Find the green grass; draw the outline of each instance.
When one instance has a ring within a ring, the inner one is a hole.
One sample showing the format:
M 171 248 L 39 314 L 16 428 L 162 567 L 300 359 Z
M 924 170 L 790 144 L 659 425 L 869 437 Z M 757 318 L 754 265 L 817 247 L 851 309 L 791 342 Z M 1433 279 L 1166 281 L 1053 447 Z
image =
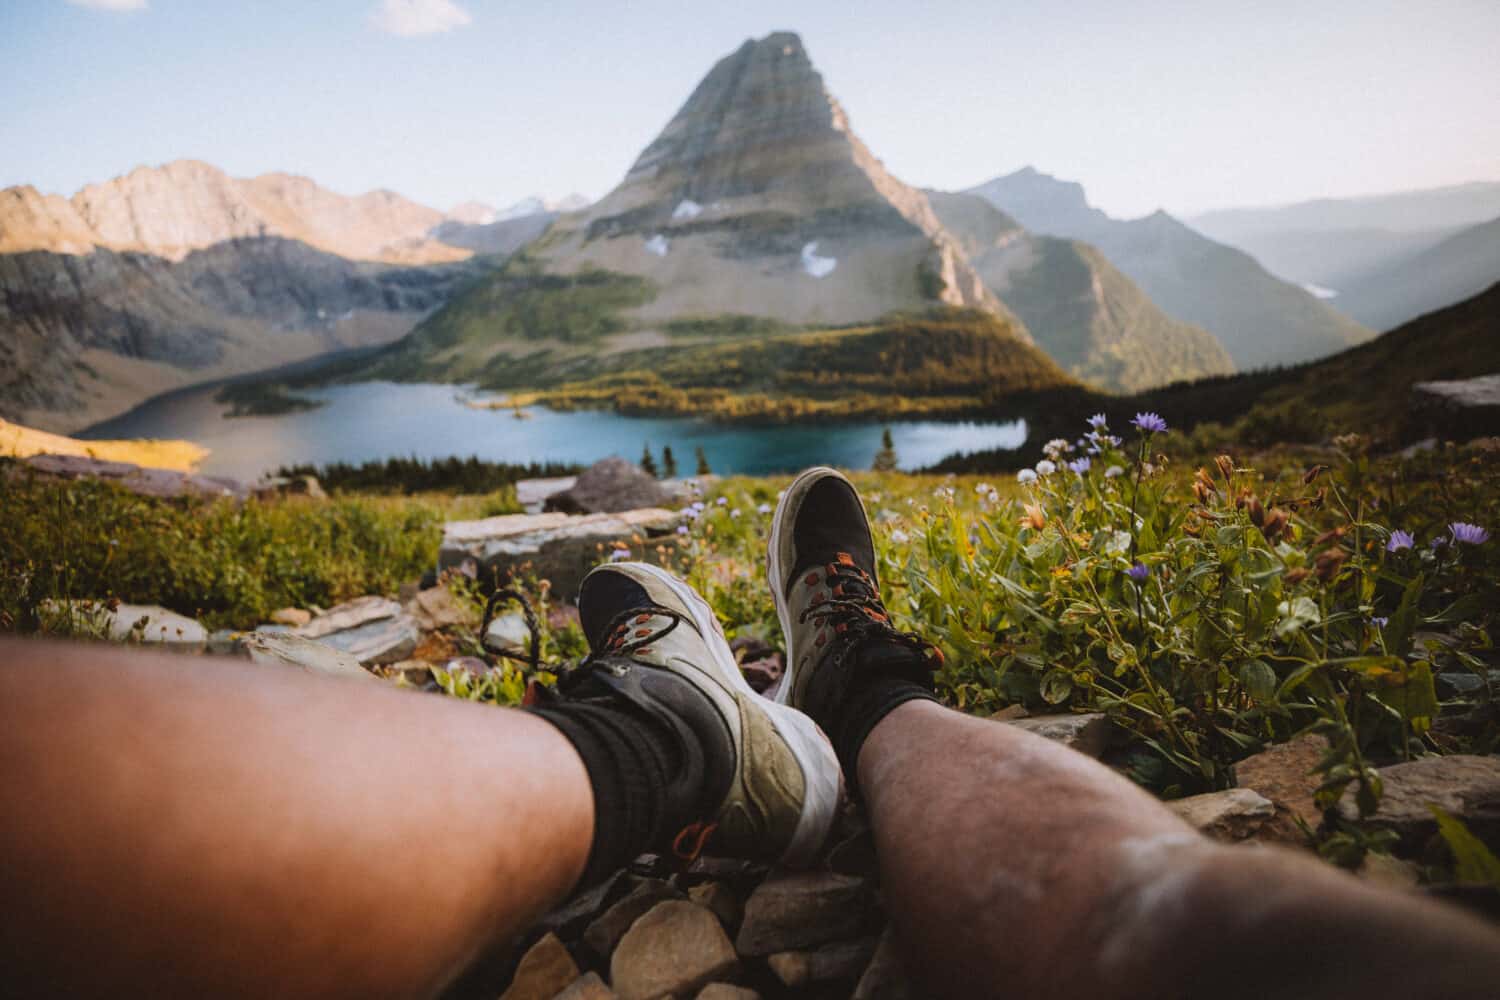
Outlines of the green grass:
M 226 414 L 230 418 L 274 415 L 311 410 L 324 406 L 323 402 L 292 394 L 286 384 L 278 382 L 245 382 L 227 384 L 215 394 L 215 401 L 231 404 Z

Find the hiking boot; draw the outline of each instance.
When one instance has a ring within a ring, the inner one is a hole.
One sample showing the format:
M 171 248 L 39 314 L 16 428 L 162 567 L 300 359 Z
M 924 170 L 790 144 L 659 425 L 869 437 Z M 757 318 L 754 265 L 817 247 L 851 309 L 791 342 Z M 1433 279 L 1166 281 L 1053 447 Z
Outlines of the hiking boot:
M 938 649 L 914 635 L 896 631 L 880 598 L 873 542 L 866 514 L 856 489 L 844 475 L 830 468 L 813 468 L 801 474 L 784 493 L 774 515 L 769 545 L 769 577 L 785 641 L 786 667 L 779 687 L 772 693 L 779 701 L 805 711 L 825 729 L 842 755 L 847 747 L 857 748 L 868 731 L 848 732 L 849 727 L 862 728 L 861 720 L 842 717 L 848 702 L 877 678 L 900 678 L 931 692 L 931 673 L 942 661 Z M 843 764 L 852 777 L 853 760 L 845 759 Z
M 580 668 L 558 679 L 564 697 L 625 701 L 667 723 L 678 736 L 677 767 L 669 786 L 670 815 L 698 817 L 677 835 L 671 849 L 683 859 L 695 857 L 711 834 L 714 853 L 800 864 L 811 863 L 833 825 L 843 789 L 838 761 L 826 739 L 806 715 L 757 695 L 744 679 L 711 608 L 688 585 L 657 565 L 624 562 L 599 566 L 584 579 L 579 596 L 580 618 L 591 652 Z

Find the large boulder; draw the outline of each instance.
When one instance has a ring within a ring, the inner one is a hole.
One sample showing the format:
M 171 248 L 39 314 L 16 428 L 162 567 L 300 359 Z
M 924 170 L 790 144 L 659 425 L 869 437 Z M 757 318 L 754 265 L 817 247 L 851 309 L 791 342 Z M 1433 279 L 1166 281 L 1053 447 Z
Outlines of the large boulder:
M 609 513 L 664 506 L 674 499 L 673 494 L 661 486 L 658 480 L 636 465 L 618 457 L 612 456 L 597 462 L 578 476 L 572 486 L 546 497 L 543 510 L 575 514 Z
M 560 513 L 505 515 L 479 520 L 446 523 L 439 555 L 439 570 L 461 566 L 469 559 L 480 565 L 480 579 L 507 581 L 525 568 L 552 583 L 552 594 L 566 598 L 575 593 L 586 572 L 605 558 L 603 552 L 618 543 L 629 545 L 635 558 L 652 557 L 657 540 L 666 541 L 679 522 L 679 514 L 659 507 L 620 512 L 576 517 Z
M 1457 754 L 1405 762 L 1378 769 L 1384 789 L 1377 811 L 1366 822 L 1394 831 L 1400 839 L 1400 852 L 1418 852 L 1437 829 L 1436 819 L 1430 807 L 1435 806 L 1465 823 L 1469 830 L 1492 848 L 1500 848 L 1500 757 Z M 1351 823 L 1359 818 L 1354 787 L 1349 788 L 1337 806 L 1340 817 Z
M 79 456 L 43 454 L 29 457 L 23 460 L 25 467 L 40 475 L 66 480 L 93 479 L 110 482 L 139 495 L 160 498 L 199 498 L 210 499 L 224 497 L 242 499 L 249 493 L 244 484 L 231 479 L 205 476 L 173 470 L 144 467 L 129 463 L 105 461 Z
M 1323 778 L 1315 769 L 1329 749 L 1327 740 L 1318 734 L 1305 734 L 1288 742 L 1271 746 L 1235 765 L 1236 782 L 1239 787 L 1248 789 L 1272 801 L 1277 811 L 1273 822 L 1259 833 L 1257 840 L 1273 839 L 1295 844 L 1304 840 L 1299 822 L 1315 830 L 1323 818 L 1313 798 Z
M 861 930 L 867 915 L 868 889 L 863 879 L 831 873 L 778 873 L 761 883 L 747 901 L 736 944 L 740 954 L 755 956 L 802 949 L 853 937 Z
M 1275 816 L 1276 807 L 1270 800 L 1247 788 L 1234 788 L 1226 790 L 1201 794 L 1163 803 L 1166 807 L 1196 829 L 1217 840 L 1238 841 L 1252 837 Z
M 70 619 L 75 627 L 99 637 L 122 642 L 135 642 L 166 647 L 175 651 L 200 652 L 208 646 L 209 633 L 200 622 L 159 606 L 131 604 L 101 600 L 81 600 L 63 601 L 49 600 L 42 603 L 41 611 L 46 618 L 55 620 Z
M 630 927 L 615 949 L 610 964 L 612 987 L 623 1000 L 644 1000 L 671 995 L 686 995 L 732 971 L 739 964 L 735 951 L 716 917 L 706 909 L 687 901 L 668 900 L 659 903 Z

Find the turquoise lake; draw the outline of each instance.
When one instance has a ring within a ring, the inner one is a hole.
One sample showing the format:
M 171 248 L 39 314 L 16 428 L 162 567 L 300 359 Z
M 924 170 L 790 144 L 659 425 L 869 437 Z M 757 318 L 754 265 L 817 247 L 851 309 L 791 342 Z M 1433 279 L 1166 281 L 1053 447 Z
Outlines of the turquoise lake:
M 430 458 L 476 455 L 483 459 L 517 463 L 555 461 L 587 463 L 614 454 L 636 461 L 647 444 L 659 458 L 663 445 L 670 445 L 683 472 L 692 472 L 695 448 L 702 447 L 714 472 L 754 474 L 793 471 L 816 463 L 868 469 L 878 449 L 883 426 L 891 429 L 900 465 L 906 470 L 928 466 L 954 453 L 1022 445 L 1026 432 L 1024 422 L 965 422 L 905 421 L 757 427 L 726 425 L 700 419 L 627 417 L 604 411 L 555 411 L 540 407 L 528 407 L 529 419 L 518 419 L 509 411 L 465 406 L 463 399 L 486 397 L 451 385 L 365 382 L 299 392 L 326 404 L 317 409 L 275 416 L 227 418 L 212 386 L 187 389 L 152 399 L 126 414 L 88 429 L 80 436 L 94 439 L 127 437 L 184 438 L 212 449 L 200 471 L 250 480 L 284 465 L 366 461 L 396 456 Z

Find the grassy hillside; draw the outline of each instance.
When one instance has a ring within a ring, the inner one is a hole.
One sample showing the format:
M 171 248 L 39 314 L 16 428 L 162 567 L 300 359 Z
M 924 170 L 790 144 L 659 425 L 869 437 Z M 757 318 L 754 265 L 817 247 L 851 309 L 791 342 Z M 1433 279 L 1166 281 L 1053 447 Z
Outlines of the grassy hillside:
M 974 310 L 937 310 L 930 313 L 894 316 L 863 326 L 623 353 L 560 367 L 554 374 L 561 380 L 543 391 L 527 394 L 523 400 L 557 406 L 606 406 L 630 414 L 676 414 L 784 422 L 829 415 L 841 418 L 910 415 L 975 415 L 1014 395 L 1076 385 L 1058 366 L 1035 348 L 1017 339 L 1003 320 Z

